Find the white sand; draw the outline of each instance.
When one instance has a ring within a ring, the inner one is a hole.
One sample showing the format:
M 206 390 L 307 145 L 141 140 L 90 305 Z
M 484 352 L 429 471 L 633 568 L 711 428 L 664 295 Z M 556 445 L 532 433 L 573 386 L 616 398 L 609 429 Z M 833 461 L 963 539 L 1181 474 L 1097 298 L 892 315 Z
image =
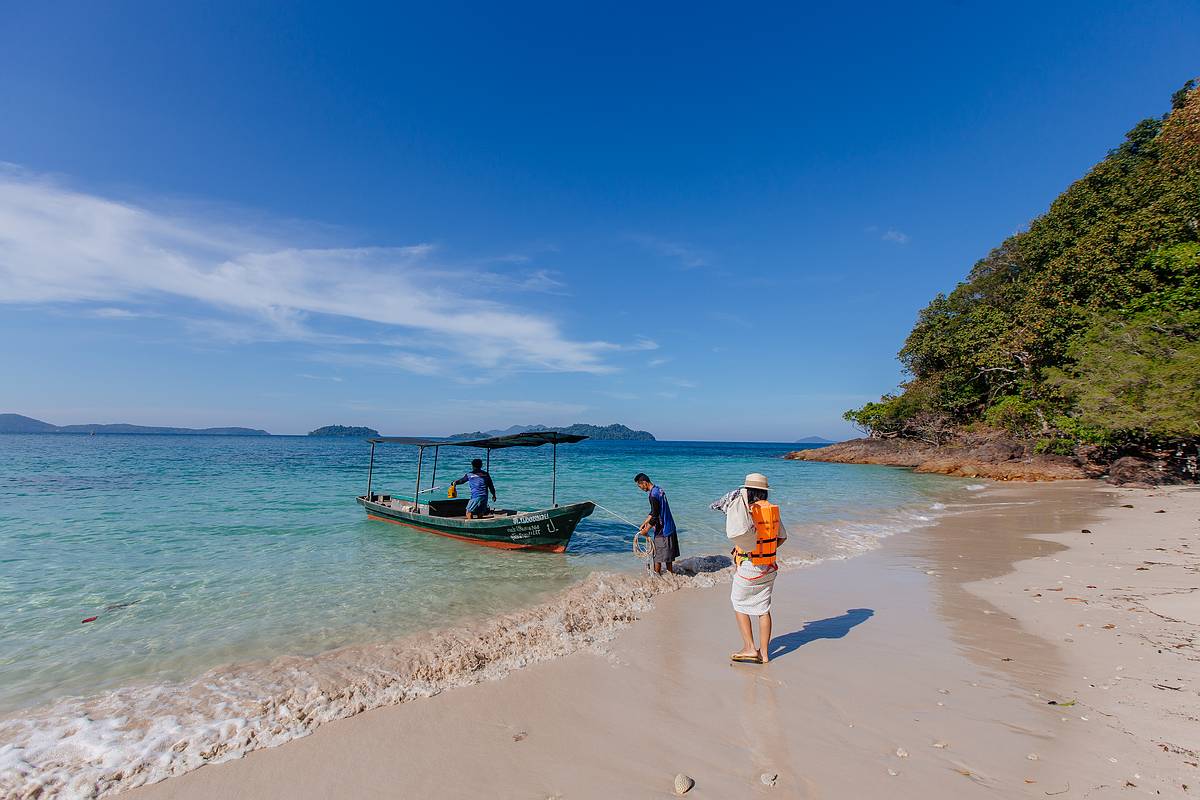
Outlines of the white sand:
M 696 798 L 783 797 L 876 798 L 1193 796 L 1200 788 L 1198 605 L 1200 601 L 1200 490 L 1118 491 L 1073 484 L 989 487 L 978 506 L 926 530 L 897 537 L 877 553 L 780 575 L 776 591 L 776 656 L 767 666 L 730 665 L 726 656 L 739 645 L 725 586 L 661 595 L 643 620 L 600 648 L 522 669 L 507 677 L 325 724 L 306 738 L 124 794 L 130 798 L 407 798 L 411 797 L 624 798 L 670 797 L 676 772 L 691 774 Z M 779 775 L 774 787 L 763 784 L 762 774 Z M 1048 700 L 1077 701 L 1071 706 L 1047 706 Z

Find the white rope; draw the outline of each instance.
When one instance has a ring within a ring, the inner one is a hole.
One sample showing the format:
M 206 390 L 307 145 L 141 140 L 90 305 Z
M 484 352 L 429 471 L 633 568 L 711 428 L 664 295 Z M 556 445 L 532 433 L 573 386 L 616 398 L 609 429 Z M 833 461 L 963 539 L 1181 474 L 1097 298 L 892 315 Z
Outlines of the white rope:
M 643 533 L 640 526 L 634 523 L 627 518 L 613 511 L 594 501 L 592 501 L 596 507 L 606 512 L 616 518 L 637 529 L 633 539 L 632 550 L 635 555 L 640 558 L 649 558 L 653 551 L 653 544 L 650 538 L 649 532 Z
M 639 557 L 649 558 L 653 551 L 653 545 L 649 532 L 645 533 L 640 532 L 640 525 L 634 523 L 627 518 L 592 500 L 594 505 L 605 512 L 639 530 L 634 536 L 633 545 L 633 553 Z M 725 533 L 702 523 L 694 525 L 724 538 Z M 685 526 L 692 527 L 692 523 L 684 522 Z

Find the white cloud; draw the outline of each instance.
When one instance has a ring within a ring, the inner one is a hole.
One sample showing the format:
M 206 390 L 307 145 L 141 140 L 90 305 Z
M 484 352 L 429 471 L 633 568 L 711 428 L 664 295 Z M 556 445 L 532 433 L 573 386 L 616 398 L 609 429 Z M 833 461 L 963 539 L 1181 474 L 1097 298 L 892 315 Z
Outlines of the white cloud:
M 587 405 L 565 402 L 497 398 L 495 399 L 451 399 L 444 404 L 458 417 L 479 420 L 503 420 L 510 419 L 527 420 L 518 424 L 546 424 L 557 425 L 567 421 L 574 423 L 576 417 L 587 409 Z M 483 423 L 484 428 L 492 428 L 501 424 L 497 423 Z
M 225 341 L 278 340 L 352 344 L 354 338 L 313 332 L 314 321 L 341 318 L 405 330 L 421 339 L 424 348 L 483 367 L 492 369 L 609 372 L 600 355 L 616 347 L 604 342 L 575 340 L 565 335 L 554 320 L 470 294 L 469 283 L 453 280 L 462 272 L 433 262 L 433 246 L 330 248 L 305 247 L 259 234 L 256 230 L 200 219 L 164 215 L 138 206 L 64 188 L 56 182 L 0 165 L 0 303 L 43 304 L 130 304 L 153 307 L 181 300 L 201 306 L 216 317 L 188 320 L 194 330 L 223 333 Z M 436 369 L 437 358 L 382 351 L 378 360 L 426 374 Z M 546 286 L 553 278 L 535 273 L 532 283 Z
M 656 367 L 667 363 L 671 360 L 667 358 L 655 358 L 650 360 L 647 364 L 648 367 Z
M 902 245 L 906 244 L 910 241 L 910 237 L 904 232 L 894 229 L 887 229 L 881 236 L 881 240 Z
M 342 382 L 343 378 L 336 376 L 313 375 L 313 374 L 302 373 L 297 375 L 299 377 L 311 380 L 337 382 Z
M 708 312 L 708 316 L 715 321 L 724 324 L 744 328 L 749 328 L 753 327 L 752 323 L 740 315 L 723 311 Z
M 145 315 L 124 308 L 112 307 L 101 307 L 90 310 L 90 316 L 103 319 L 132 319 L 141 317 Z
M 710 259 L 706 254 L 690 245 L 645 234 L 629 234 L 626 238 L 660 254 L 677 260 L 684 269 L 693 269 L 710 265 Z

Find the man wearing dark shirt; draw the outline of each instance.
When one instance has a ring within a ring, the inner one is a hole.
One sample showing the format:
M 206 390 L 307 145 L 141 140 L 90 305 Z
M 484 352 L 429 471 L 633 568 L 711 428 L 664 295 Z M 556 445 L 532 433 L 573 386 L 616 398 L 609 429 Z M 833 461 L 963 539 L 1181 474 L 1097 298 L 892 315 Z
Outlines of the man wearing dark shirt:
M 653 528 L 652 568 L 656 574 L 661 574 L 664 564 L 669 572 L 673 572 L 673 563 L 680 553 L 678 544 L 677 531 L 666 495 L 662 488 L 654 484 L 645 473 L 640 473 L 633 478 L 638 487 L 649 494 L 650 512 L 638 532 L 644 534 Z
M 456 486 L 469 483 L 470 497 L 466 510 L 466 519 L 480 518 L 487 515 L 489 511 L 487 500 L 489 492 L 493 501 L 496 501 L 496 490 L 489 473 L 482 468 L 483 464 L 481 459 L 476 458 L 471 461 L 472 470 L 452 483 Z

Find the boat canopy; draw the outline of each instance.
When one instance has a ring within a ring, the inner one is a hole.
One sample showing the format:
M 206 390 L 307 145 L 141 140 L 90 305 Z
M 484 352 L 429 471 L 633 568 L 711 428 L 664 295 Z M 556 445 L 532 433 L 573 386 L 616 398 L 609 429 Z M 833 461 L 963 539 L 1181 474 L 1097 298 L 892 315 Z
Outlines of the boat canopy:
M 477 439 L 424 439 L 412 437 L 381 437 L 367 439 L 373 445 L 379 443 L 390 443 L 421 447 L 475 447 L 489 450 L 513 447 L 527 447 L 563 443 L 575 443 L 589 438 L 585 435 L 567 434 L 555 431 L 532 431 L 523 433 Z
M 371 450 L 367 483 L 367 500 L 371 498 L 371 493 L 375 448 L 376 444 L 387 443 L 414 446 L 418 447 L 417 478 L 413 501 L 415 507 L 422 492 L 432 491 L 435 487 L 439 449 L 443 447 L 473 447 L 486 449 L 489 470 L 491 450 L 513 447 L 533 447 L 548 444 L 553 445 L 551 507 L 557 507 L 556 497 L 557 447 L 558 443 L 576 443 L 589 437 L 583 435 L 569 434 L 553 431 L 530 431 L 522 433 L 477 439 L 426 439 L 411 437 L 380 437 L 367 439 L 371 444 Z M 421 481 L 424 453 L 426 447 L 434 448 L 433 471 L 428 489 L 421 490 Z

